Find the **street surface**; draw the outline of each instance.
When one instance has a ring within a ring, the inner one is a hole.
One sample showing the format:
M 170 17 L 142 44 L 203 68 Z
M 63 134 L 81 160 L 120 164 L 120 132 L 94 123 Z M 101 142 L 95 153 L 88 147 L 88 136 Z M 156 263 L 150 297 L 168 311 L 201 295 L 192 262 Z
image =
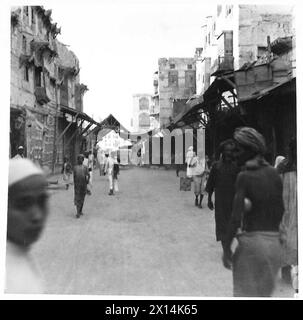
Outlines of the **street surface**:
M 214 213 L 207 208 L 205 197 L 202 210 L 194 206 L 194 192 L 179 191 L 179 180 L 173 170 L 138 168 L 120 169 L 119 184 L 120 192 L 114 196 L 108 196 L 108 185 L 106 177 L 100 177 L 98 170 L 94 171 L 92 196 L 87 196 L 83 211 L 84 215 L 79 219 L 75 219 L 75 208 L 73 204 L 73 185 L 68 191 L 63 188 L 60 175 L 58 188 L 51 188 L 50 213 L 46 228 L 41 238 L 34 247 L 32 252 L 45 278 L 46 294 L 66 294 L 156 296 L 227 297 L 232 297 L 232 272 L 225 269 L 221 262 L 221 245 L 215 241 Z M 279 280 L 275 295 L 279 297 L 292 297 L 294 291 Z

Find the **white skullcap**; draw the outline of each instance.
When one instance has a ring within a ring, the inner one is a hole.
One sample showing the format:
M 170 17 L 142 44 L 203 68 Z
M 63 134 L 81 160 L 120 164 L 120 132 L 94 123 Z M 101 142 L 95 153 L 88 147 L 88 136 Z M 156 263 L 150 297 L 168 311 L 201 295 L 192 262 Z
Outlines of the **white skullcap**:
M 44 175 L 44 172 L 31 161 L 29 159 L 19 158 L 14 158 L 9 160 L 9 172 L 8 185 L 9 187 L 17 182 L 29 177 L 29 176 L 36 175 Z

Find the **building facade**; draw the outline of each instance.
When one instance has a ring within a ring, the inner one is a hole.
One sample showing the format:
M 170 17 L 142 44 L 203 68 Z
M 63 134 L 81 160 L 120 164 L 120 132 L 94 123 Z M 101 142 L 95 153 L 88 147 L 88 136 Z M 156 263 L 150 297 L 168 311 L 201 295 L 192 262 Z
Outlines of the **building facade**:
M 235 128 L 246 125 L 254 127 L 264 135 L 268 146 L 267 160 L 272 162 L 277 154 L 285 154 L 286 147 L 289 139 L 296 134 L 295 67 L 296 69 L 295 36 L 293 6 L 281 5 L 218 5 L 211 16 L 206 17 L 202 30 L 202 46 L 195 49 L 196 67 L 197 94 L 203 97 L 200 111 L 207 115 L 206 140 L 207 150 L 210 155 L 218 156 L 217 148 L 220 141 L 231 137 Z M 281 119 L 288 119 L 283 125 Z
M 151 112 L 153 112 L 152 95 L 150 94 L 134 94 L 133 97 L 133 106 L 132 127 L 132 131 L 135 132 L 145 132 L 149 130 L 150 130 L 152 124 L 151 119 Z
M 206 17 L 204 25 L 202 27 L 202 47 L 196 49 L 197 87 L 197 93 L 200 94 L 207 90 L 210 85 L 215 79 L 217 75 L 239 69 L 245 64 L 255 61 L 265 53 L 270 42 L 279 37 L 286 37 L 294 34 L 293 11 L 293 6 L 281 5 L 217 5 L 216 9 L 211 16 Z
M 158 58 L 158 73 L 155 73 L 154 84 L 155 90 L 154 101 L 155 101 L 154 105 L 159 107 L 159 124 L 161 128 L 169 124 L 174 116 L 182 110 L 174 110 L 174 101 L 181 101 L 179 100 L 187 101 L 196 91 L 196 70 L 195 57 L 191 58 Z
M 61 30 L 51 19 L 51 10 L 46 10 L 40 6 L 24 6 L 22 7 L 13 7 L 11 13 L 11 83 L 10 116 L 10 156 L 12 157 L 16 154 L 18 146 L 22 145 L 25 150 L 25 156 L 31 159 L 40 165 L 47 171 L 54 171 L 55 167 L 61 163 L 64 154 L 72 157 L 77 141 L 68 142 L 78 129 L 79 124 L 78 113 L 83 113 L 83 94 L 88 88 L 79 82 L 79 61 L 75 55 L 56 39 Z

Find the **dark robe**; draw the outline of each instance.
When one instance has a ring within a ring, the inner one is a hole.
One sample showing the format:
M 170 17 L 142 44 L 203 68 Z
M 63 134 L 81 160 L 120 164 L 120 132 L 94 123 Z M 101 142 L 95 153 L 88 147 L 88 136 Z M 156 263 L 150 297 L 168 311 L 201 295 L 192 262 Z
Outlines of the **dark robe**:
M 78 207 L 82 207 L 84 202 L 85 197 L 87 190 L 87 184 L 89 180 L 89 174 L 88 169 L 86 166 L 82 165 L 76 165 L 74 168 L 74 204 Z
M 234 199 L 232 216 L 228 230 L 227 245 L 230 247 L 233 238 L 236 234 L 239 227 L 243 232 L 237 234 L 238 244 L 233 257 L 233 274 L 234 296 L 251 297 L 267 297 L 271 295 L 274 289 L 276 277 L 281 264 L 282 252 L 281 240 L 279 232 L 279 228 L 282 218 L 284 210 L 282 192 L 282 182 L 276 170 L 261 159 L 247 162 L 246 167 L 237 177 L 235 198 Z M 250 210 L 245 210 L 244 203 L 245 198 L 249 199 L 252 204 Z
M 215 211 L 216 233 L 216 237 L 217 241 L 221 241 L 225 239 L 226 234 L 228 225 L 231 215 L 232 209 L 232 205 L 235 192 L 235 183 L 239 169 L 237 165 L 233 162 L 225 162 L 221 160 L 214 163 L 210 171 L 206 187 L 206 191 L 209 193 L 215 192 Z

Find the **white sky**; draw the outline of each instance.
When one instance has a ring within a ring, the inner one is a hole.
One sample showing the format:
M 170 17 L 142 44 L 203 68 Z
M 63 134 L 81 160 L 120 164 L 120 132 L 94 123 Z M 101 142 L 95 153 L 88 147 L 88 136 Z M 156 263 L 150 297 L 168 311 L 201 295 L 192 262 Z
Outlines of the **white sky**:
M 62 29 L 58 39 L 65 44 L 76 54 L 80 61 L 80 80 L 88 86 L 89 90 L 84 97 L 84 111 L 98 121 L 111 113 L 124 125 L 129 129 L 132 112 L 132 95 L 138 93 L 153 93 L 153 75 L 157 68 L 158 57 L 194 57 L 195 48 L 202 45 L 201 27 L 205 16 L 209 14 L 210 8 L 201 1 L 135 1 L 125 0 L 123 1 L 83 1 L 71 6 L 66 2 L 54 3 L 48 2 L 44 7 L 52 10 L 53 22 L 57 22 Z

